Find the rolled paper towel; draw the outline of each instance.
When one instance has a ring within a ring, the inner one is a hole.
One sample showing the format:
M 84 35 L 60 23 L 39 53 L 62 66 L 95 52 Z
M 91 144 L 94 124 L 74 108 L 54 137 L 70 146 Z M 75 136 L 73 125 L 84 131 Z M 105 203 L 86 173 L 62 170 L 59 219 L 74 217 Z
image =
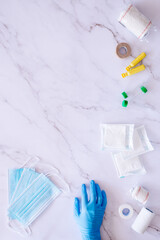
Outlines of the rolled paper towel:
M 143 207 L 138 215 L 135 220 L 133 224 L 132 225 L 132 229 L 138 233 L 140 233 L 141 234 L 145 232 L 155 215 L 150 209 L 146 208 Z

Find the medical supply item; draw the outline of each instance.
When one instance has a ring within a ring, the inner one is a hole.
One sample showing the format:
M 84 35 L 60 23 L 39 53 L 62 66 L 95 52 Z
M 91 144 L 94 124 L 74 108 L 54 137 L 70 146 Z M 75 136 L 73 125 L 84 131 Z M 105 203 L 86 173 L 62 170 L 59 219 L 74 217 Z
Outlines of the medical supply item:
M 126 99 L 122 101 L 122 105 L 123 107 L 127 107 L 129 102 L 132 102 L 138 95 L 147 93 L 148 91 L 149 90 L 145 87 L 149 84 L 145 82 L 145 83 L 142 84 L 144 85 L 139 85 L 133 90 L 131 94 L 129 94 L 129 96 L 127 95 L 128 96 L 126 101 Z
M 140 88 L 143 93 L 147 93 L 148 90 L 147 89 L 145 86 L 141 86 Z
M 23 170 L 23 168 L 19 168 L 21 169 L 9 169 L 8 172 L 8 188 L 9 204 L 11 201 L 11 199 L 14 193 L 18 183 L 21 177 Z
M 138 233 L 143 234 L 147 229 L 149 225 L 153 219 L 155 215 L 150 209 L 146 208 L 143 207 L 138 215 L 135 220 L 133 224 L 132 225 L 132 229 Z
M 126 67 L 127 72 L 128 71 L 132 68 L 134 67 L 141 61 L 146 57 L 146 53 L 142 52 L 139 56 L 132 61 L 128 67 Z
M 102 224 L 103 218 L 105 211 L 107 203 L 107 199 L 105 191 L 101 190 L 98 184 L 97 184 L 92 180 L 90 183 L 90 198 L 89 200 L 85 184 L 82 185 L 82 195 L 81 208 L 80 206 L 80 202 L 78 198 L 75 198 L 74 207 L 74 216 L 77 223 L 80 229 L 81 234 L 83 240 L 101 240 L 100 232 L 100 228 Z
M 128 105 L 128 101 L 127 100 L 123 100 L 122 103 L 122 104 L 123 107 L 127 107 Z
M 125 58 L 131 55 L 131 46 L 130 48 L 129 44 L 125 43 L 121 43 L 117 45 L 116 49 L 116 53 L 119 58 Z
M 67 194 L 70 190 L 68 185 L 61 175 L 58 169 L 47 163 L 44 163 L 39 157 L 34 156 L 28 158 L 23 165 L 16 169 L 9 169 L 8 173 L 9 193 L 9 203 L 8 212 L 9 222 L 8 224 L 10 228 L 18 233 L 23 236 L 27 236 L 31 234 L 30 225 L 50 204 L 52 201 L 62 193 Z
M 122 155 L 125 160 L 127 160 L 138 156 L 146 153 L 150 151 L 153 151 L 154 149 L 150 142 L 148 137 L 144 126 L 143 125 L 134 129 L 133 138 L 133 146 L 134 150 L 126 151 L 121 152 Z
M 39 172 L 38 174 L 35 170 L 36 169 L 24 168 L 20 178 L 18 182 L 14 192 L 10 201 L 10 206 L 23 192 L 24 191 L 25 191 L 28 186 L 39 176 Z
M 133 149 L 133 142 L 132 140 L 133 138 L 134 124 L 101 124 L 101 135 L 102 149 L 124 151 Z
M 32 182 L 18 198 L 9 206 L 8 211 L 8 216 L 12 218 L 13 217 L 14 218 L 10 220 L 10 226 L 14 228 L 14 226 L 17 227 L 18 223 L 21 227 L 22 228 L 27 229 L 32 222 L 47 208 L 50 204 L 61 192 L 59 188 L 48 179 L 43 173 L 39 174 L 37 178 L 32 181 Z
M 146 203 L 148 200 L 149 196 L 149 192 L 147 190 L 140 186 L 137 186 L 135 187 L 130 190 L 132 198 L 138 201 L 139 203 L 146 204 Z
M 134 74 L 138 73 L 146 69 L 145 68 L 145 67 L 142 63 L 142 65 L 132 68 L 128 71 L 125 73 L 123 73 L 121 74 L 124 79 L 126 76 L 130 76 Z
M 127 204 L 122 204 L 124 205 L 120 205 L 119 208 L 119 216 L 123 219 L 127 220 L 131 218 L 133 215 L 133 209 L 131 205 Z
M 112 154 L 115 167 L 116 168 L 117 174 L 119 178 L 123 178 L 130 175 L 134 175 L 139 174 L 141 175 L 146 174 L 146 171 L 139 158 L 137 157 L 131 158 L 126 160 L 123 156 L 121 151 L 120 153 L 114 153 Z
M 141 13 L 135 6 L 131 5 L 130 5 L 127 9 L 122 12 L 121 13 L 119 18 L 118 21 L 131 32 L 139 39 L 143 39 L 143 38 L 148 32 L 152 24 L 150 20 Z
M 125 99 L 129 97 L 128 96 L 126 92 L 122 92 L 122 95 Z

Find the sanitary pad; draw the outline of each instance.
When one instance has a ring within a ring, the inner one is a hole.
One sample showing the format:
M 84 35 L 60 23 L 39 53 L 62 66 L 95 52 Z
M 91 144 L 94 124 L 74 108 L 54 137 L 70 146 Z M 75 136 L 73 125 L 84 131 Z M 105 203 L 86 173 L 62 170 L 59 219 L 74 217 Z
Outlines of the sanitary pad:
M 154 149 L 149 140 L 145 129 L 144 126 L 140 126 L 140 127 L 135 128 L 133 135 L 133 144 L 134 150 L 129 151 L 125 152 L 121 152 L 122 155 L 124 159 L 128 159 L 133 158 L 146 153 L 150 151 L 153 151 Z
M 101 141 L 102 149 L 105 149 L 113 151 L 122 151 L 133 150 L 133 136 L 134 124 L 101 124 L 101 135 L 102 139 Z
M 113 154 L 113 158 L 114 162 L 118 177 L 122 178 L 130 175 L 141 174 L 145 174 L 146 172 L 145 168 L 144 167 L 138 157 L 131 158 L 127 160 L 124 159 L 122 153 L 115 153 L 117 154 Z
M 144 174 L 147 172 L 146 171 L 140 160 L 138 156 L 139 156 L 153 150 L 153 147 L 148 137 L 145 129 L 143 125 L 139 127 L 135 128 L 134 129 L 134 124 L 101 124 L 101 138 L 102 149 L 106 149 L 111 151 L 116 169 L 119 177 L 123 177 L 131 175 L 140 174 Z

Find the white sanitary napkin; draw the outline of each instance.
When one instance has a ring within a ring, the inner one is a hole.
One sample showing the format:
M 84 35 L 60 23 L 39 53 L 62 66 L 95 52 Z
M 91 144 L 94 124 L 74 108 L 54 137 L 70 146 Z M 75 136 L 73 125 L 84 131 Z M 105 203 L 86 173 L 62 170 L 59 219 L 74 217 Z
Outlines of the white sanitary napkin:
M 133 136 L 134 124 L 101 124 L 101 128 L 102 142 L 101 140 L 102 149 L 114 150 L 121 151 L 125 151 L 133 149 Z
M 138 156 L 153 150 L 153 148 L 149 140 L 145 129 L 143 125 L 134 129 L 134 125 L 132 124 L 102 124 L 101 126 L 102 144 L 102 148 L 105 149 L 112 151 L 112 154 L 115 166 L 117 171 L 118 177 L 123 177 L 131 175 L 140 174 L 144 174 L 147 172 L 146 171 L 140 160 Z
M 118 154 L 113 154 L 114 163 L 115 165 L 118 177 L 122 178 L 123 177 L 131 175 L 140 174 L 145 174 L 146 172 L 146 171 L 139 158 L 137 157 L 131 158 L 127 160 L 124 159 L 122 155 L 122 153 L 116 153 Z
M 127 160 L 128 159 L 133 158 L 148 152 L 153 150 L 153 146 L 151 144 L 149 140 L 145 129 L 144 126 L 140 126 L 140 127 L 135 128 L 133 136 L 133 144 L 134 150 L 133 150 L 126 152 L 122 152 L 123 157 Z

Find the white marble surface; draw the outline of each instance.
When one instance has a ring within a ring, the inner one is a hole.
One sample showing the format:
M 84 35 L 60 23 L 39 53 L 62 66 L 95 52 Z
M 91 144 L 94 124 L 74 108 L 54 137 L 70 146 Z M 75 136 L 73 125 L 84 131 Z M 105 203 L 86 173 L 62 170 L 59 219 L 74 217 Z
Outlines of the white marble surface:
M 71 188 L 72 192 L 68 197 L 61 197 L 36 221 L 32 225 L 32 236 L 28 239 L 35 240 L 81 240 L 80 234 L 73 218 L 73 202 L 74 196 L 78 196 L 80 192 L 80 187 L 83 182 L 88 184 L 90 179 L 95 179 L 108 194 L 108 205 L 101 231 L 103 240 L 143 239 L 148 240 L 160 240 L 160 149 L 160 108 L 159 93 L 160 69 L 159 65 L 160 59 L 160 32 L 152 34 L 149 43 L 139 41 L 116 21 L 119 13 L 128 0 L 98 0 L 44 0 L 0 0 L 0 136 L 0 240 L 20 240 L 20 236 L 8 229 L 7 224 L 7 168 L 18 166 L 14 160 L 25 161 L 29 155 L 35 155 L 59 169 Z M 130 177 L 118 180 L 110 153 L 100 150 L 100 135 L 99 124 L 104 123 L 133 123 L 137 125 L 144 124 L 155 150 L 143 156 L 143 161 L 147 171 L 147 175 Z M 118 205 L 127 202 L 132 204 L 136 212 L 140 211 L 141 207 L 131 199 L 127 191 L 135 184 L 141 184 L 149 189 L 151 195 L 147 206 L 158 214 L 148 232 L 143 235 L 139 235 L 132 231 L 130 227 L 135 217 L 128 221 L 121 220 L 118 215 Z M 121 107 L 121 90 L 131 91 L 138 83 L 150 80 L 148 95 L 137 97 L 126 110 Z M 132 2 L 160 28 L 159 16 L 160 0 L 136 0 Z M 128 64 L 143 51 L 147 52 L 147 56 L 143 61 L 146 66 L 145 72 L 123 80 L 120 75 Z M 132 49 L 132 56 L 123 60 L 119 59 L 114 52 L 118 42 L 128 42 Z

